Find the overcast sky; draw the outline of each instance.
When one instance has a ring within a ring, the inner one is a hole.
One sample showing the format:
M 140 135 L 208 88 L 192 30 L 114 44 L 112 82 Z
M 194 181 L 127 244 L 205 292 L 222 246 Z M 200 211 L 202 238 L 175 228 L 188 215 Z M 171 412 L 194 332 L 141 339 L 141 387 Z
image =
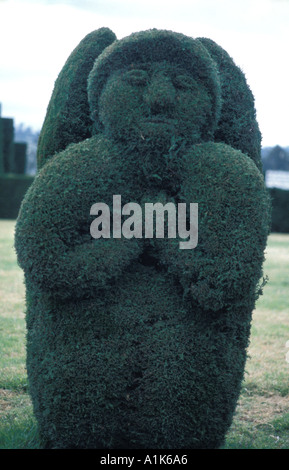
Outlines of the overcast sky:
M 244 72 L 248 83 L 254 94 L 258 120 L 263 137 L 263 146 L 289 146 L 288 124 L 289 100 L 288 86 L 289 76 L 288 48 L 289 44 L 289 0 L 176 0 L 172 2 L 168 0 L 61 0 L 0 0 L 0 101 L 2 105 L 2 117 L 13 117 L 16 125 L 22 123 L 37 130 L 41 128 L 56 78 L 68 56 L 86 34 L 100 27 L 110 27 L 119 39 L 134 32 L 151 28 L 168 29 L 195 37 L 209 37 L 225 49 Z

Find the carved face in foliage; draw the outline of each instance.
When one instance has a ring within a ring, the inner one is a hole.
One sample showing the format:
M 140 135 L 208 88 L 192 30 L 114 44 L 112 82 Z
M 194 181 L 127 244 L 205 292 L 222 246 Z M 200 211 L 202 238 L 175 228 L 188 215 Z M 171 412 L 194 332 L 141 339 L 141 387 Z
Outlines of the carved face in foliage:
M 110 76 L 100 96 L 99 105 L 99 115 L 100 121 L 103 125 L 105 134 L 121 141 L 151 142 L 152 145 L 169 147 L 182 138 L 187 142 L 194 143 L 202 140 L 204 126 L 207 122 L 212 106 L 209 94 L 204 84 L 193 78 L 184 68 L 165 62 L 161 63 L 151 62 L 153 63 L 131 65 L 116 71 Z
M 209 54 L 199 41 L 188 38 L 180 34 L 154 30 L 134 34 L 119 41 L 116 41 L 103 52 L 95 62 L 88 79 L 88 99 L 95 132 L 102 132 L 108 137 L 119 142 L 123 142 L 131 148 L 136 148 L 140 151 L 154 150 L 167 153 L 176 143 L 194 144 L 212 140 L 220 112 L 220 86 L 217 71 Z

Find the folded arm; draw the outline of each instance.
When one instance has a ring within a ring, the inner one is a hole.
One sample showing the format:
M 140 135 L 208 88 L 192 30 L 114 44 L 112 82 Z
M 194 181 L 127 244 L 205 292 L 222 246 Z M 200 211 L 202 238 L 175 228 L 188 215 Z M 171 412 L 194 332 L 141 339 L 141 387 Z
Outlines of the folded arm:
M 19 264 L 23 268 L 27 279 L 43 291 L 63 299 L 68 298 L 80 298 L 95 295 L 97 290 L 105 288 L 116 278 L 121 274 L 124 269 L 140 255 L 142 247 L 137 239 L 128 240 L 124 238 L 118 239 L 110 238 L 93 239 L 90 233 L 90 225 L 93 219 L 90 215 L 90 211 L 92 204 L 98 201 L 106 201 L 111 205 L 113 190 L 107 183 L 109 176 L 105 175 L 105 160 L 93 162 L 89 148 L 82 161 L 78 155 L 77 165 L 73 160 L 74 150 L 66 151 L 50 161 L 40 172 L 27 193 L 23 202 L 16 225 L 15 245 Z M 77 144 L 76 151 L 83 144 Z
M 232 301 L 242 297 L 245 292 L 253 294 L 262 273 L 262 265 L 270 221 L 270 206 L 262 175 L 255 165 L 247 156 L 224 144 L 208 143 L 192 147 L 184 161 L 184 178 L 179 198 L 181 202 L 198 203 L 198 245 L 193 249 L 180 250 L 178 239 L 165 240 L 162 246 L 160 257 L 169 270 L 177 276 L 182 284 L 186 293 L 203 308 L 215 311 L 223 308 Z

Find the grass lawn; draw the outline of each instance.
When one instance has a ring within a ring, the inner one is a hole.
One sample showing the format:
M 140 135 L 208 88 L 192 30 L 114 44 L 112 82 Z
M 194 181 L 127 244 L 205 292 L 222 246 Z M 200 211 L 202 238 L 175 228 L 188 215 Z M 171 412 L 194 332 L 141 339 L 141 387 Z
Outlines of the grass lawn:
M 289 449 L 289 363 L 284 359 L 289 349 L 285 347 L 289 337 L 289 235 L 273 234 L 269 236 L 264 274 L 270 278 L 258 302 L 253 317 L 251 339 L 244 383 L 233 423 L 228 433 L 224 449 Z M 15 222 L 0 220 L 0 227 L 0 434 L 0 449 L 35 449 L 40 447 L 37 435 L 37 429 L 27 388 L 27 378 L 25 366 L 25 318 L 24 314 L 25 300 L 25 290 L 23 282 L 23 273 L 17 265 L 13 244 Z

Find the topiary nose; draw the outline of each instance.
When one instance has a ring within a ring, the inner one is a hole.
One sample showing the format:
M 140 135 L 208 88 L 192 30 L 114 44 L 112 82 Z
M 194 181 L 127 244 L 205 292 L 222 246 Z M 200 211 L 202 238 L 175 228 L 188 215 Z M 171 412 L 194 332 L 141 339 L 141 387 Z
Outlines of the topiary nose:
M 169 110 L 174 106 L 176 93 L 173 85 L 170 79 L 162 75 L 156 75 L 152 80 L 148 87 L 144 96 L 144 100 L 149 107 L 152 114 L 157 114 L 165 112 Z

